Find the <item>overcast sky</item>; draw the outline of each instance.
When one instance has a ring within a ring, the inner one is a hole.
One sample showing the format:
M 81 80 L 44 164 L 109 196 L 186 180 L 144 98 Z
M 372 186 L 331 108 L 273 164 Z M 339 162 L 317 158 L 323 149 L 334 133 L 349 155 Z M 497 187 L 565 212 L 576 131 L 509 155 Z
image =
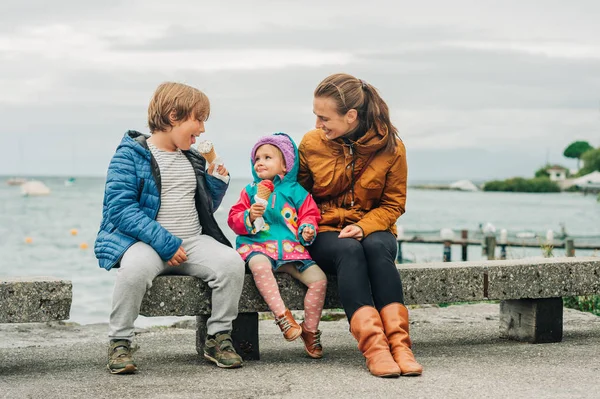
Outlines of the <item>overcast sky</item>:
M 600 1 L 578 1 L 363 1 L 123 1 L 1 0 L 0 19 L 0 175 L 104 175 L 113 152 L 127 128 L 147 132 L 146 115 L 148 102 L 157 84 L 170 79 L 198 87 L 210 97 L 212 108 L 204 137 L 213 141 L 235 177 L 249 177 L 249 149 L 259 136 L 282 130 L 298 140 L 313 127 L 312 94 L 318 82 L 331 73 L 348 72 L 375 85 L 390 107 L 391 116 L 407 146 L 410 178 L 414 179 L 482 179 L 532 175 L 535 169 L 548 161 L 574 167 L 577 163 L 562 156 L 563 148 L 576 139 L 589 141 L 596 148 L 600 143 Z

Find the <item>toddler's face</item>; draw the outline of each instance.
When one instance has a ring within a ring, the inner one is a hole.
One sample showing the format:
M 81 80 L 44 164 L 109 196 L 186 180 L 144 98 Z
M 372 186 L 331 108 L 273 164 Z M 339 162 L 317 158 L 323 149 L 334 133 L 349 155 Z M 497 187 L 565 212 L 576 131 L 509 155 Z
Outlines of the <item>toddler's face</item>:
M 258 148 L 255 154 L 254 165 L 254 169 L 259 178 L 263 180 L 272 180 L 277 175 L 282 175 L 286 173 L 283 157 L 279 149 L 273 145 L 265 144 Z

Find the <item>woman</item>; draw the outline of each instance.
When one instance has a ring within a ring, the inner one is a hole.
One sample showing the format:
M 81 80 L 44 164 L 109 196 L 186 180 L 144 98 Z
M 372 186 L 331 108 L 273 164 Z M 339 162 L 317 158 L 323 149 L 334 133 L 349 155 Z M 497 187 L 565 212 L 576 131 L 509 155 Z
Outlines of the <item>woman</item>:
M 422 366 L 417 363 L 411 350 L 408 323 L 408 312 L 404 302 L 401 280 L 395 264 L 396 244 L 396 221 L 405 211 L 407 168 L 404 146 L 390 120 L 388 107 L 373 86 L 348 74 L 334 74 L 323 80 L 314 91 L 313 110 L 317 118 L 316 129 L 306 133 L 299 147 L 301 165 L 298 180 L 313 196 L 321 211 L 320 232 L 308 252 L 326 273 L 337 274 L 339 294 L 353 334 L 372 374 L 381 377 L 415 376 L 422 374 Z

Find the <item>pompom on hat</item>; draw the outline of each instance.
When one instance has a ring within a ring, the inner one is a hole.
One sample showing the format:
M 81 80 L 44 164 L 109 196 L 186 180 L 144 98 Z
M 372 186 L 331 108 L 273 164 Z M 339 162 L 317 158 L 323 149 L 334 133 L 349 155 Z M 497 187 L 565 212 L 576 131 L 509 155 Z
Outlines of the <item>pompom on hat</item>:
M 255 163 L 256 152 L 259 147 L 263 145 L 269 144 L 275 146 L 282 152 L 284 159 L 286 167 L 286 172 L 290 172 L 294 166 L 295 160 L 295 152 L 294 145 L 291 140 L 286 134 L 282 133 L 274 133 L 274 134 L 266 136 L 261 137 L 257 142 L 252 149 L 251 154 L 252 165 Z

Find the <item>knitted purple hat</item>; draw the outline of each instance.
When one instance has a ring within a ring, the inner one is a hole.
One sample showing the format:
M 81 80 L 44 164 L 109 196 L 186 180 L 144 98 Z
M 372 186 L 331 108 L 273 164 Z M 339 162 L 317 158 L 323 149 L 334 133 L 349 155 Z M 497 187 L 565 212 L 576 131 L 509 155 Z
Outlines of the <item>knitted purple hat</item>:
M 294 145 L 291 140 L 286 134 L 282 133 L 275 133 L 272 135 L 264 136 L 259 139 L 252 149 L 251 154 L 252 164 L 254 164 L 257 149 L 261 146 L 267 144 L 272 145 L 276 147 L 282 152 L 286 166 L 286 172 L 290 172 L 294 166 L 295 158 L 295 152 Z

